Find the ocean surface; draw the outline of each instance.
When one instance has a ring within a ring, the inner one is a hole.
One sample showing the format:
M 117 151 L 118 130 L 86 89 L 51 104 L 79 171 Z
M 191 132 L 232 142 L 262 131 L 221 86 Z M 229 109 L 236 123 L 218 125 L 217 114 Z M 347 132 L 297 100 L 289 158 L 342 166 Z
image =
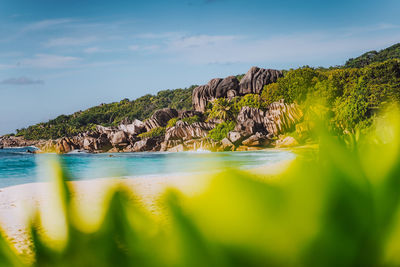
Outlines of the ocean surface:
M 24 148 L 10 148 L 0 149 L 0 188 L 15 185 L 41 181 L 43 174 L 41 171 L 48 161 L 57 158 L 68 173 L 71 180 L 116 177 L 129 177 L 157 176 L 175 174 L 199 173 L 220 170 L 226 167 L 245 169 L 276 163 L 283 160 L 291 159 L 295 157 L 291 152 L 271 150 L 264 151 L 232 152 L 216 152 L 212 153 L 207 151 L 168 153 L 170 152 L 115 153 L 92 154 L 83 152 L 74 152 L 58 156 L 51 154 L 34 154 L 26 152 L 30 150 L 32 151 L 36 149 L 32 147 L 26 147 Z

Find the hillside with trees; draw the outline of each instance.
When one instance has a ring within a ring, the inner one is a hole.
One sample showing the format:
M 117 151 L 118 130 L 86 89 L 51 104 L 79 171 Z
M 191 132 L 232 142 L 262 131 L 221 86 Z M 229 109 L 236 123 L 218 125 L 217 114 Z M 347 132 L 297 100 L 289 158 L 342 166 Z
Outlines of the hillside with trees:
M 261 81 L 254 80 L 263 77 L 270 78 L 271 70 L 261 69 L 253 67 L 246 75 L 231 76 L 224 79 L 213 79 L 206 85 L 196 88 L 204 91 L 198 96 L 209 98 L 204 100 L 205 110 L 201 110 L 201 116 L 196 118 L 196 123 L 216 123 L 215 129 L 210 132 L 209 137 L 216 141 L 221 141 L 238 123 L 238 116 L 244 107 L 256 109 L 261 114 L 267 114 L 271 104 L 284 100 L 286 104 L 294 104 L 299 106 L 304 114 L 302 122 L 294 128 L 289 129 L 292 135 L 301 141 L 310 137 L 303 133 L 312 128 L 311 122 L 317 117 L 323 118 L 330 130 L 338 135 L 344 135 L 366 130 L 372 125 L 377 114 L 386 104 L 400 101 L 400 59 L 396 59 L 400 54 L 400 43 L 378 52 L 369 52 L 355 59 L 351 59 L 346 63 L 346 67 L 319 68 L 305 67 L 283 71 L 281 76 L 269 82 L 260 90 L 243 93 L 239 87 L 259 85 Z M 69 115 L 62 115 L 45 123 L 40 123 L 24 129 L 17 130 L 17 136 L 22 136 L 27 140 L 50 139 L 75 136 L 80 133 L 95 131 L 96 125 L 107 126 L 117 126 L 123 123 L 129 123 L 136 119 L 147 121 L 157 110 L 168 108 L 180 111 L 188 111 L 193 109 L 192 95 L 197 86 L 191 86 L 191 88 L 160 91 L 157 95 L 146 95 L 131 101 L 127 99 L 108 104 L 103 104 Z M 155 127 L 161 127 L 156 130 L 148 126 L 147 133 L 142 133 L 139 138 L 151 137 L 163 135 L 168 127 L 166 122 L 159 124 L 156 117 Z M 234 92 L 233 98 L 227 95 L 215 96 L 208 94 L 220 92 L 222 84 L 224 92 Z M 179 120 L 174 114 L 167 118 L 174 120 L 169 127 L 176 125 Z M 181 121 L 189 127 L 193 122 Z M 259 75 L 258 71 L 264 72 L 266 76 Z M 197 113 L 188 113 L 189 118 Z M 241 81 L 243 77 L 248 80 Z
M 392 46 L 382 50 L 378 51 L 369 51 L 358 57 L 349 59 L 346 63 L 344 67 L 351 68 L 359 68 L 364 67 L 370 64 L 379 62 L 383 62 L 387 60 L 394 59 L 400 59 L 400 43 L 399 43 Z
M 143 120 L 150 117 L 155 110 L 165 108 L 172 108 L 180 110 L 190 110 L 192 105 L 191 102 L 192 91 L 197 86 L 193 85 L 190 88 L 159 91 L 156 95 L 147 94 L 134 100 L 124 99 L 119 102 L 98 105 L 83 111 L 76 112 L 70 115 L 61 115 L 54 119 L 47 122 L 33 125 L 23 129 L 17 129 L 17 136 L 24 136 L 25 139 L 54 139 L 66 136 L 73 136 L 80 133 L 94 129 L 95 125 L 110 126 L 115 126 L 119 124 L 123 121 L 131 121 L 135 119 Z

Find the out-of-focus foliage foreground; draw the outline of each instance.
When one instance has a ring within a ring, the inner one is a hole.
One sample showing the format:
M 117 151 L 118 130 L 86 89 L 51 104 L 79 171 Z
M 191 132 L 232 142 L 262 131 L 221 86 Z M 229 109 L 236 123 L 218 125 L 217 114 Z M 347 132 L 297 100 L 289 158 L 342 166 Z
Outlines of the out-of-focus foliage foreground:
M 268 178 L 232 170 L 216 175 L 197 193 L 188 194 L 174 190 L 167 191 L 160 199 L 160 212 L 156 215 L 148 212 L 131 200 L 130 194 L 123 188 L 116 189 L 105 206 L 105 213 L 98 227 L 89 231 L 82 229 L 82 223 L 76 214 L 63 179 L 63 173 L 60 169 L 55 177 L 59 199 L 54 201 L 59 204 L 58 217 L 54 222 L 58 227 L 54 237 L 43 234 L 43 225 L 47 224 L 39 214 L 32 223 L 33 261 L 26 263 L 23 255 L 17 255 L 4 238 L 0 243 L 0 265 L 6 266 L 103 266 L 320 266 L 400 266 L 400 132 L 399 115 L 396 108 L 391 108 L 389 113 L 376 121 L 375 125 L 369 134 L 353 137 L 351 149 L 347 144 L 320 131 L 320 150 L 313 155 L 300 156 L 282 173 Z

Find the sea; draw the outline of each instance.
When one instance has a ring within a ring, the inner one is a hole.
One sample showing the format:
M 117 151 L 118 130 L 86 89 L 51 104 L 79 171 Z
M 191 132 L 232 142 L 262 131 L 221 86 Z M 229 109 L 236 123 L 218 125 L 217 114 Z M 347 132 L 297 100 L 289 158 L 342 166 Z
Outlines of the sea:
M 40 169 L 51 161 L 57 160 L 66 171 L 69 180 L 84 180 L 98 178 L 121 177 L 125 178 L 144 177 L 156 177 L 170 175 L 176 175 L 197 174 L 209 172 L 217 172 L 227 167 L 239 169 L 248 169 L 276 163 L 285 160 L 293 159 L 295 155 L 288 151 L 268 150 L 237 152 L 211 152 L 202 150 L 187 152 L 146 152 L 124 153 L 101 153 L 95 154 L 82 151 L 74 151 L 70 153 L 62 155 L 49 154 L 37 154 L 29 153 L 37 149 L 34 147 L 22 147 L 18 148 L 8 148 L 0 149 L 0 188 L 16 185 L 43 181 Z

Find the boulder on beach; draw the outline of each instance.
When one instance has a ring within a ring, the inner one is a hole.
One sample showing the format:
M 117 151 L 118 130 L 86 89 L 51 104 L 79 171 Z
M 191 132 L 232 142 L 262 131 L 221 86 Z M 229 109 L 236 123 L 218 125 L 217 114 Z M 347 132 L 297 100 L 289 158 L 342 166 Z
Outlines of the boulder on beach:
M 118 129 L 128 134 L 129 135 L 137 135 L 145 131 L 146 131 L 146 129 L 145 125 L 142 121 L 135 119 L 132 123 L 126 124 L 120 124 L 118 127 Z
M 196 87 L 193 91 L 192 97 L 192 101 L 193 109 L 196 111 L 204 112 L 208 103 L 209 102 L 217 98 L 221 98 L 222 97 L 227 98 L 227 97 L 231 98 L 234 96 L 238 95 L 239 89 L 239 83 L 238 79 L 234 76 L 230 76 L 223 79 L 221 78 L 216 78 L 211 80 L 205 85 L 200 86 Z
M 235 132 L 240 132 L 242 136 L 246 137 L 254 134 L 257 132 L 264 132 L 265 130 L 263 122 L 264 122 L 264 112 L 261 110 L 257 108 L 247 107 L 243 107 L 240 111 L 236 119 L 237 123 L 235 127 Z
M 154 128 L 161 127 L 165 127 L 170 119 L 178 117 L 178 111 L 174 109 L 168 108 L 163 108 L 165 109 L 156 110 L 153 114 L 149 119 L 145 121 L 145 126 L 147 131 L 149 131 Z
M 239 91 L 240 95 L 251 94 L 260 94 L 264 86 L 277 81 L 281 77 L 283 76 L 283 72 L 279 70 L 269 69 L 265 69 L 256 67 L 252 67 L 245 75 L 241 80 L 239 85 L 240 89 Z
M 200 122 L 196 122 L 192 124 L 186 123 L 188 122 L 178 121 L 175 126 L 172 127 L 168 129 L 165 136 L 165 140 L 186 140 L 193 139 L 202 138 L 207 136 L 209 130 L 213 129 L 215 126 L 215 124 L 211 123 Z

